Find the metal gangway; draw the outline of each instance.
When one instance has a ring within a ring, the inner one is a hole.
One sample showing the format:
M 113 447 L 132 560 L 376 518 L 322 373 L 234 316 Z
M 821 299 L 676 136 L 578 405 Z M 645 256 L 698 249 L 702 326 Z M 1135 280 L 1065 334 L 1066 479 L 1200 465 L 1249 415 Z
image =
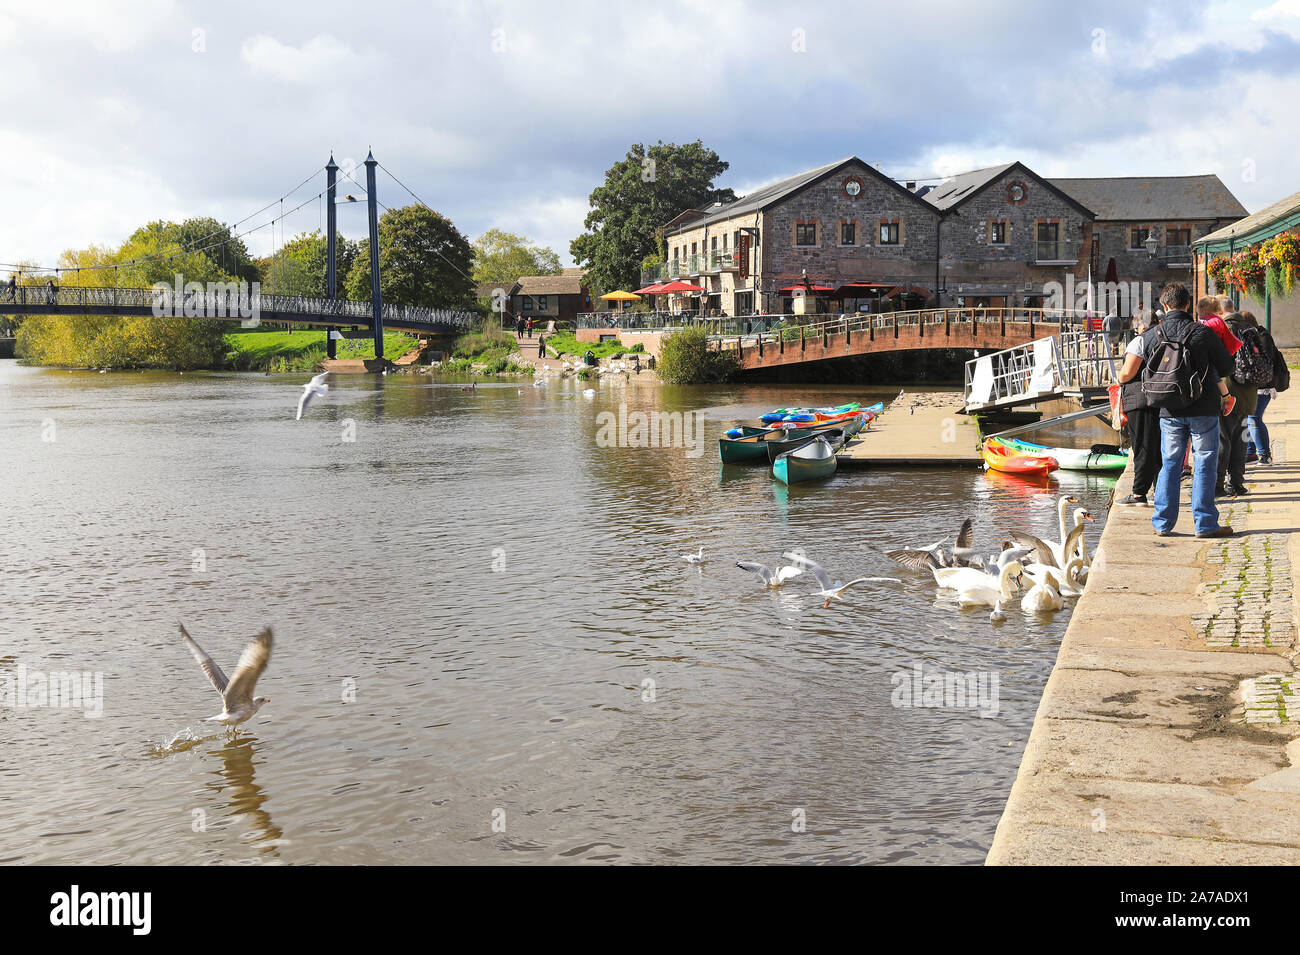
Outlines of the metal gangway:
M 1066 397 L 1090 400 L 1104 393 L 1110 385 L 1118 383 L 1124 348 L 1132 334 L 1111 335 L 1103 331 L 1063 330 L 1057 334 L 975 358 L 965 363 L 964 388 L 965 407 L 968 412 L 986 411 L 995 408 L 1008 408 Z

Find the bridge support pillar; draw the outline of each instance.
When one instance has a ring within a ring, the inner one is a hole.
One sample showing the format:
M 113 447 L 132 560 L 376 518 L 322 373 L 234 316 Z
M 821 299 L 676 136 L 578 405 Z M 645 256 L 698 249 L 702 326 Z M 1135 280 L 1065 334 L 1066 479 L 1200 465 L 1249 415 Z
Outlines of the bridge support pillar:
M 336 180 L 338 167 L 331 153 L 326 167 L 327 179 L 327 253 L 326 298 L 332 301 L 337 298 L 337 279 L 336 262 L 337 256 L 336 202 Z M 333 328 L 327 328 L 327 358 L 336 359 L 336 339 L 332 336 Z
M 375 168 L 377 164 L 371 151 L 364 163 L 366 167 L 367 195 L 369 230 L 369 251 L 371 271 L 372 326 L 376 359 L 383 360 L 383 334 L 382 301 L 380 286 L 380 273 L 377 213 L 376 178 Z

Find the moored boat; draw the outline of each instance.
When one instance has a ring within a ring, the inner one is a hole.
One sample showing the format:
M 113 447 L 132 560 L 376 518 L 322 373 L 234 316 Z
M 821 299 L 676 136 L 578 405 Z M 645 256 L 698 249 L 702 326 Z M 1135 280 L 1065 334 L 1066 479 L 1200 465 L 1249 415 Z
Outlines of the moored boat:
M 819 436 L 795 448 L 780 455 L 773 464 L 773 473 L 776 478 L 786 485 L 830 477 L 834 474 L 837 468 L 837 460 L 835 451 L 825 437 Z
M 822 414 L 833 416 L 848 414 L 859 410 L 861 406 L 857 401 L 838 406 L 822 408 L 783 408 L 775 410 L 760 416 L 760 421 L 769 424 L 789 420 L 802 420 L 798 416 L 808 415 L 806 420 L 811 421 L 814 414 Z
M 989 438 L 981 446 L 981 453 L 987 467 L 1003 472 L 1031 478 L 1046 478 L 1051 472 L 1059 467 L 1059 463 L 1051 456 L 1034 456 L 1019 454 Z
M 819 434 L 842 429 L 850 437 L 866 426 L 867 418 L 859 413 L 844 420 L 793 428 L 761 428 L 741 427 L 732 429 L 719 437 L 719 455 L 722 463 L 737 463 L 749 461 L 771 461 L 773 456 L 769 454 L 768 447 L 771 442 L 782 442 L 793 447 Z
M 833 450 L 838 452 L 848 440 L 865 426 L 865 418 L 859 415 L 839 426 L 816 429 L 810 434 L 802 434 L 792 431 L 787 438 L 769 440 L 766 445 L 769 462 L 775 463 L 777 457 L 806 443 L 814 436 L 826 439 L 831 445 Z
M 1044 446 L 1011 438 L 991 438 L 988 440 L 1004 445 L 1016 454 L 1051 457 L 1057 461 L 1061 469 L 1068 470 L 1095 471 L 1121 471 L 1128 465 L 1128 455 L 1122 453 L 1094 452 L 1090 449 L 1075 449 Z

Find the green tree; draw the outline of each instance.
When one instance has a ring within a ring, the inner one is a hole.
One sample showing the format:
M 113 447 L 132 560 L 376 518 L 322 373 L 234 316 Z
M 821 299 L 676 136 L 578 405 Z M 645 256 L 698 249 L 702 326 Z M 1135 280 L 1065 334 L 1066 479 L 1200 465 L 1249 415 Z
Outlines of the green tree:
M 661 354 L 656 370 L 661 380 L 674 384 L 701 384 L 726 382 L 738 371 L 738 361 L 734 351 L 723 351 L 710 348 L 707 329 L 702 326 L 681 329 L 665 336 L 661 344 Z
M 420 204 L 385 211 L 378 222 L 381 292 L 385 303 L 461 309 L 474 307 L 473 250 L 469 242 L 448 218 Z M 347 298 L 364 301 L 370 299 L 370 260 L 368 239 L 358 243 L 356 258 L 346 277 Z
M 588 270 L 588 277 L 601 287 L 611 289 L 630 289 L 639 286 L 641 262 L 648 256 L 662 252 L 660 234 L 663 224 L 683 211 L 717 201 L 730 202 L 736 197 L 730 188 L 714 188 L 713 181 L 730 166 L 700 141 L 679 145 L 660 142 L 647 148 L 642 144 L 633 144 L 625 157 L 606 172 L 604 184 L 592 191 L 589 200 L 591 208 L 584 221 L 585 232 L 572 242 L 570 250 L 575 262 Z
M 474 241 L 474 268 L 473 277 L 476 284 L 485 284 L 497 282 L 513 283 L 519 276 L 559 274 L 562 270 L 558 256 L 551 248 L 532 245 L 526 237 L 492 228 Z
M 325 297 L 327 290 L 327 238 L 318 231 L 295 236 L 278 249 L 274 254 L 261 261 L 263 291 L 269 294 L 296 295 L 312 297 Z M 340 295 L 344 297 L 344 285 L 356 259 L 359 243 L 338 235 L 336 241 L 336 268 Z

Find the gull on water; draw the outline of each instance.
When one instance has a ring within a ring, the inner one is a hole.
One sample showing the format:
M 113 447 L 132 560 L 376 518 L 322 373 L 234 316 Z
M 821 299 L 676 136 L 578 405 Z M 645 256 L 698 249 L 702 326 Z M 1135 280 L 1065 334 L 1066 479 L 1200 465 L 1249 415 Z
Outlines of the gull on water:
M 228 678 L 218 665 L 198 645 L 181 624 L 180 631 L 188 647 L 206 675 L 223 699 L 223 710 L 219 715 L 202 720 L 219 722 L 234 730 L 238 725 L 255 715 L 270 698 L 252 696 L 257 681 L 267 666 L 272 649 L 272 631 L 267 627 L 253 639 L 241 654 L 232 678 Z
M 705 560 L 703 555 L 704 549 L 702 545 L 699 549 L 697 554 L 685 554 L 681 555 L 683 559 L 689 563 L 696 564 L 702 564 Z
M 299 399 L 297 411 L 296 420 L 300 420 L 304 411 L 313 397 L 326 394 L 329 386 L 324 382 L 330 372 L 324 372 L 313 377 L 310 382 L 302 386 L 303 392 Z
M 736 567 L 755 573 L 764 584 L 766 588 L 780 588 L 786 580 L 803 574 L 803 568 L 792 566 L 783 566 L 774 570 L 759 562 L 747 561 L 738 561 Z

